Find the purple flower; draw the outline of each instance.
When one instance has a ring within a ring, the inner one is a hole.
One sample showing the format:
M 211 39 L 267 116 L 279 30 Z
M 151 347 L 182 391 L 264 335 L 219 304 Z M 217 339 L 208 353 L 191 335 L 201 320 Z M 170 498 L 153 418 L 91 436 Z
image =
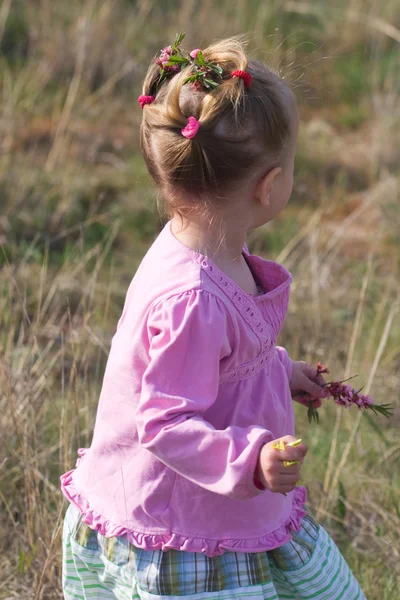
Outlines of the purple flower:
M 369 395 L 366 395 L 363 397 L 364 401 L 364 405 L 367 406 L 371 406 L 373 404 L 373 400 L 372 399 Z
M 348 408 L 355 404 L 360 409 L 369 409 L 376 414 L 381 414 L 387 417 L 391 416 L 393 409 L 390 404 L 375 404 L 372 398 L 368 395 L 361 394 L 361 389 L 357 390 L 351 387 L 352 386 L 341 381 L 331 381 L 325 384 L 325 389 L 329 396 L 331 396 L 334 402 L 338 405 Z M 318 363 L 317 368 L 317 374 L 324 372 L 329 372 L 322 363 Z M 316 398 L 311 397 L 311 401 L 316 400 Z M 310 423 L 313 418 L 309 416 Z
M 173 72 L 176 73 L 180 71 L 180 69 L 179 65 L 170 65 L 168 66 L 164 66 L 164 70 L 169 72 Z
M 329 373 L 329 370 L 320 360 L 317 364 L 317 374 Z
M 204 87 L 201 81 L 199 80 L 195 80 L 192 85 L 193 89 L 197 91 L 204 91 Z

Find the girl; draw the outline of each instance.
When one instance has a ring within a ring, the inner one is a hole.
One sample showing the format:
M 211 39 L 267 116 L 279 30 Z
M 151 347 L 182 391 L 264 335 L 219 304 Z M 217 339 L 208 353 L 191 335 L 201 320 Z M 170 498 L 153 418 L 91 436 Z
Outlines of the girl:
M 107 363 L 91 448 L 80 450 L 77 468 L 61 477 L 62 489 L 71 504 L 66 515 L 63 540 L 63 585 L 65 598 L 230 600 L 293 599 L 359 600 L 365 597 L 330 536 L 312 520 L 305 507 L 306 489 L 296 486 L 307 449 L 305 444 L 288 445 L 295 441 L 292 397 L 319 407 L 325 394 L 322 377 L 304 362 L 293 362 L 276 341 L 287 311 L 291 274 L 280 265 L 250 254 L 244 242 L 249 231 L 272 220 L 287 204 L 292 188 L 294 160 L 299 119 L 294 96 L 286 84 L 265 65 L 247 59 L 240 41 L 232 38 L 186 55 L 180 48 L 183 36 L 178 36 L 175 44 L 164 49 L 149 68 L 139 100 L 144 112 L 141 130 L 142 151 L 150 173 L 162 194 L 170 220 L 145 256 L 129 288 Z

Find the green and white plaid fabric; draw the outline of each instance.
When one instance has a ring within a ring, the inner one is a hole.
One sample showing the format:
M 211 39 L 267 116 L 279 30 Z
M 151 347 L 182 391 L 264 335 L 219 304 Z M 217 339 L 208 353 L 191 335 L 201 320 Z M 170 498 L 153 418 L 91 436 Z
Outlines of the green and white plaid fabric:
M 192 600 L 312 600 L 366 600 L 364 595 L 335 544 L 325 530 L 314 522 L 310 515 L 303 518 L 301 531 L 293 533 L 293 540 L 280 548 L 268 552 L 252 553 L 239 553 L 227 551 L 223 555 L 210 558 L 202 554 L 174 550 L 162 551 L 147 551 L 131 546 L 124 537 L 105 538 L 84 524 L 77 509 L 70 505 L 65 518 L 63 538 L 63 587 L 65 599 L 144 600 L 181 600 L 186 597 Z

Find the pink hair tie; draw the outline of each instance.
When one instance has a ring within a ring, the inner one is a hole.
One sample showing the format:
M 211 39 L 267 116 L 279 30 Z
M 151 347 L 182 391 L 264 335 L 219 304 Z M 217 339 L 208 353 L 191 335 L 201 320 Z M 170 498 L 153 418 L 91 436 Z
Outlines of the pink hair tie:
M 231 74 L 233 78 L 239 78 L 243 80 L 244 84 L 244 85 L 247 89 L 251 83 L 252 79 L 252 77 L 250 73 L 246 71 L 240 70 L 234 70 Z
M 153 103 L 155 99 L 155 97 L 151 95 L 141 95 L 138 97 L 138 101 L 140 104 L 142 109 L 143 109 L 145 105 Z
M 200 124 L 195 117 L 191 116 L 189 117 L 188 118 L 188 122 L 186 126 L 181 130 L 182 135 L 188 139 L 190 139 L 194 138 L 198 131 L 200 127 Z

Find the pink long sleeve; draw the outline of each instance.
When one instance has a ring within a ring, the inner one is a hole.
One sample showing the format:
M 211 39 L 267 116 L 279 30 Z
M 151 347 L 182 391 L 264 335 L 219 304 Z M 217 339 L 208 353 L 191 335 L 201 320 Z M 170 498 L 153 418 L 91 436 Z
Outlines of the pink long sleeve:
M 215 296 L 203 290 L 192 290 L 159 303 L 149 317 L 148 328 L 150 340 L 150 362 L 144 374 L 141 395 L 137 409 L 136 418 L 140 443 L 166 465 L 192 482 L 210 491 L 237 499 L 245 499 L 264 493 L 254 485 L 253 477 L 261 445 L 274 438 L 270 432 L 259 426 L 230 426 L 223 430 L 216 429 L 202 417 L 216 400 L 218 392 L 220 362 L 231 354 L 228 317 L 225 308 Z

